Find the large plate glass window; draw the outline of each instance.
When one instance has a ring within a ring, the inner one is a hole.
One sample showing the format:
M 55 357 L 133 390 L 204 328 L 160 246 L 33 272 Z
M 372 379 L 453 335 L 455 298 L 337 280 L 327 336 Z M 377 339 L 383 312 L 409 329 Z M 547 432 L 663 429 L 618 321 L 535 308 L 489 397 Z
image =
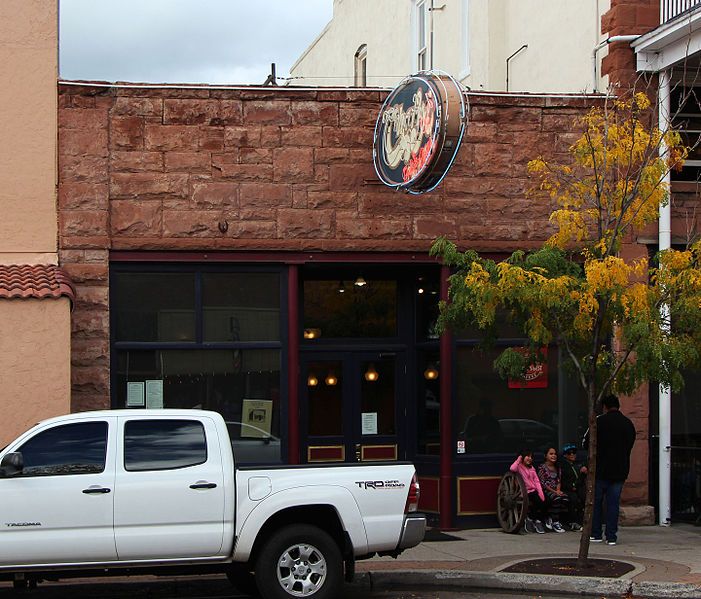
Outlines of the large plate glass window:
M 238 463 L 276 463 L 282 460 L 280 397 L 281 393 L 282 331 L 286 325 L 283 321 L 280 269 L 234 267 L 184 266 L 112 265 L 111 289 L 113 340 L 112 364 L 113 406 L 120 408 L 193 408 L 213 410 L 222 414 L 227 423 Z

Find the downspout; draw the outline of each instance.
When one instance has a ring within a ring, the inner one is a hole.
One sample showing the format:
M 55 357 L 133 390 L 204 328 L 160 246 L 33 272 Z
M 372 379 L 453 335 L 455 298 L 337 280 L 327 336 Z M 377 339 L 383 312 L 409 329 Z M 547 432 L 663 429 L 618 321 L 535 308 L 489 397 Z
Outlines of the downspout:
M 597 44 L 594 48 L 592 52 L 593 83 L 593 93 L 598 93 L 598 69 L 597 52 L 603 47 L 609 44 L 619 42 L 630 42 L 634 41 L 640 37 L 640 35 L 617 35 L 608 38 Z
M 659 421 L 659 439 L 658 456 L 659 466 L 658 499 L 659 526 L 669 526 L 671 522 L 671 391 L 669 386 L 659 385 L 658 415 Z M 670 114 L 670 77 L 668 71 L 660 71 L 659 76 L 658 109 L 658 126 L 661 132 L 668 131 L 670 126 L 669 118 Z M 665 205 L 660 207 L 659 219 L 658 246 L 659 251 L 670 249 L 671 245 L 671 200 Z M 663 304 L 660 308 L 664 333 L 670 333 L 671 325 L 669 318 L 669 305 Z M 663 183 L 669 188 L 671 178 L 668 170 L 663 179 Z M 667 148 L 663 140 L 660 146 L 660 156 L 666 156 Z

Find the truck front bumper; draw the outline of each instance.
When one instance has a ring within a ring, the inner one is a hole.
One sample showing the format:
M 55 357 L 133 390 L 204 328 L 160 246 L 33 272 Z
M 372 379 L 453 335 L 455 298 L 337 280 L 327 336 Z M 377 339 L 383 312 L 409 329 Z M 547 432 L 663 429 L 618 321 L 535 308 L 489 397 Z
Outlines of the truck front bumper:
M 417 545 L 423 541 L 426 529 L 426 515 L 418 513 L 410 513 L 405 516 L 400 539 L 397 549 L 400 551 Z

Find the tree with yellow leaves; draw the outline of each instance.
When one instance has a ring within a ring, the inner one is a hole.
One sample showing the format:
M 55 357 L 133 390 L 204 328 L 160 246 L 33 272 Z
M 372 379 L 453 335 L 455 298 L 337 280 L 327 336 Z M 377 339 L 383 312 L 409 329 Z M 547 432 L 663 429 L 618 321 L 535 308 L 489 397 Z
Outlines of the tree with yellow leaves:
M 497 335 L 497 314 L 520 326 L 530 345 L 530 353 L 508 348 L 495 360 L 495 368 L 503 377 L 522 378 L 528 365 L 543 359 L 537 348 L 557 343 L 588 399 L 590 447 L 584 526 L 578 560 L 579 566 L 587 566 L 596 464 L 596 411 L 603 397 L 611 393 L 631 394 L 644 381 L 654 380 L 677 389 L 683 382 L 681 370 L 698 363 L 701 352 L 701 243 L 692 244 L 685 251 L 665 250 L 651 267 L 646 259 L 627 261 L 619 254 L 626 235 L 658 219 L 659 209 L 669 201 L 669 186 L 664 177 L 671 169 L 680 168 L 687 153 L 676 130 L 662 131 L 651 123 L 650 101 L 641 92 L 628 99 L 616 100 L 613 105 L 594 108 L 579 120 L 583 133 L 570 149 L 568 164 L 554 164 L 538 157 L 527 165 L 537 183 L 531 191 L 533 201 L 551 201 L 555 207 L 550 219 L 556 231 L 539 250 L 528 253 L 518 251 L 501 263 L 482 258 L 474 251 L 461 252 L 446 238 L 437 239 L 430 251 L 456 269 L 450 280 L 450 302 L 441 305 L 441 326 L 455 328 L 476 323 L 489 339 Z

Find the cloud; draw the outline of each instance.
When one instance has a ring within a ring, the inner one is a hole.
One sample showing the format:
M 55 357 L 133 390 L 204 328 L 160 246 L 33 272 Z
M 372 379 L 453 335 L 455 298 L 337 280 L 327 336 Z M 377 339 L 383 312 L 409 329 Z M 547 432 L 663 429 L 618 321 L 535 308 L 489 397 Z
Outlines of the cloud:
M 270 63 L 275 62 L 278 75 L 286 75 L 291 65 L 321 31 L 331 17 L 333 0 L 60 0 L 60 76 L 66 79 L 78 79 L 164 83 L 263 83 L 270 71 Z

